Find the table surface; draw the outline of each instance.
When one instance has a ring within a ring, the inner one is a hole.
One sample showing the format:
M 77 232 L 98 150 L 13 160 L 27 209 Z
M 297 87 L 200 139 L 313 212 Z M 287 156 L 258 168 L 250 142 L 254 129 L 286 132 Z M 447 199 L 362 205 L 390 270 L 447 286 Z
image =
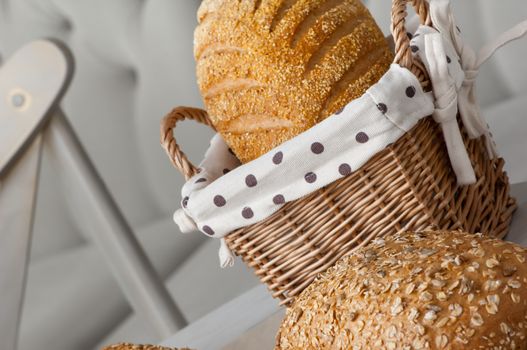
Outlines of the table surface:
M 273 349 L 275 335 L 285 311 L 284 309 L 279 307 L 278 301 L 273 299 L 265 286 L 260 285 L 225 304 L 209 314 L 183 329 L 162 343 L 162 345 L 174 347 L 186 346 L 194 349 L 203 350 L 230 349 L 228 350 L 249 349 L 254 350 Z M 518 209 L 514 215 L 509 234 L 506 239 L 527 247 L 527 236 L 524 231 L 527 226 L 527 182 L 512 185 L 511 192 L 518 202 Z

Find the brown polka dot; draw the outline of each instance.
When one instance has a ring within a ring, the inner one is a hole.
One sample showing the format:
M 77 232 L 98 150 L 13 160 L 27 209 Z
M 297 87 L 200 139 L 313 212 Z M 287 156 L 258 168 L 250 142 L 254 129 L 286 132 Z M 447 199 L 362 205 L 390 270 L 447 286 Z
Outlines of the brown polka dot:
M 412 52 L 415 53 L 418 51 L 419 51 L 419 47 L 415 45 L 411 45 L 410 47 Z
M 277 205 L 285 203 L 285 199 L 283 195 L 279 194 L 273 197 L 273 203 Z
M 358 132 L 356 136 L 356 141 L 360 143 L 365 143 L 369 141 L 369 136 L 364 132 Z
M 319 142 L 314 142 L 311 146 L 311 151 L 315 154 L 321 154 L 324 150 L 324 146 Z
M 226 174 L 230 172 L 230 169 L 225 168 L 224 170 L 223 168 L 223 174 Z
M 408 32 L 407 33 L 408 40 L 409 38 L 411 40 L 413 37 L 412 33 Z
M 305 181 L 309 183 L 314 183 L 317 179 L 317 178 L 316 174 L 312 172 L 307 172 L 309 173 L 305 174 Z
M 274 164 L 280 164 L 282 162 L 283 158 L 283 153 L 280 151 L 278 152 L 274 155 L 272 160 Z
M 214 230 L 210 227 L 210 226 L 206 225 L 202 227 L 202 231 L 211 236 L 215 234 Z
M 255 176 L 251 174 L 249 175 L 247 175 L 245 179 L 245 182 L 248 187 L 253 187 L 257 185 L 257 180 Z
M 195 183 L 198 183 L 205 182 L 208 180 L 205 178 L 200 178 L 196 180 Z
M 416 88 L 414 86 L 410 86 L 406 88 L 406 94 L 409 98 L 413 98 L 415 96 L 416 92 Z
M 344 163 L 340 165 L 338 170 L 341 175 L 345 176 L 350 174 L 352 170 L 349 164 L 345 163 Z
M 249 219 L 253 217 L 255 215 L 250 207 L 245 207 L 242 211 L 242 215 L 245 219 Z
M 446 57 L 448 65 L 449 64 L 451 63 L 451 58 L 447 55 Z
M 185 208 L 186 208 L 188 203 L 189 197 L 187 196 L 183 198 L 182 202 L 182 206 Z
M 384 114 L 386 114 L 388 109 L 386 105 L 387 104 L 382 103 L 378 103 L 380 104 L 377 104 L 377 108 Z
M 214 204 L 218 207 L 223 207 L 226 203 L 226 201 L 224 197 L 220 195 L 216 195 L 213 200 Z

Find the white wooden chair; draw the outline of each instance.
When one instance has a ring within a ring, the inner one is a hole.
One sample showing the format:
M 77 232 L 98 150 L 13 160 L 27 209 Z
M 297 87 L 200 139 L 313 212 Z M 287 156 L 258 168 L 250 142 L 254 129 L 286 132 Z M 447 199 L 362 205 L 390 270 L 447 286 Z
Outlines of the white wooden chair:
M 70 124 L 60 108 L 60 102 L 71 80 L 73 73 L 73 58 L 67 49 L 59 43 L 39 39 L 27 45 L 15 53 L 0 69 L 0 350 L 15 350 L 25 287 L 41 155 L 44 142 L 50 151 L 55 170 L 70 178 L 84 193 L 84 210 L 105 229 L 98 231 L 94 239 L 135 311 L 151 324 L 161 337 L 166 337 L 185 325 L 186 321 L 165 288 L 125 219 L 78 139 Z

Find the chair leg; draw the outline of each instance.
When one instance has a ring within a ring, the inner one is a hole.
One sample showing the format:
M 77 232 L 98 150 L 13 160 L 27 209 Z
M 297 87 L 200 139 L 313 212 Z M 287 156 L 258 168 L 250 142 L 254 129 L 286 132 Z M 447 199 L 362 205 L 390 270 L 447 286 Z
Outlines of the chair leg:
M 94 240 L 110 265 L 122 289 L 135 311 L 156 329 L 160 337 L 165 338 L 186 325 L 186 321 L 169 294 L 164 284 L 154 269 L 133 232 L 88 156 L 71 126 L 62 111 L 58 110 L 52 117 L 46 135 L 46 141 L 52 152 L 52 157 L 61 173 L 69 177 L 84 194 L 83 198 L 86 203 L 85 211 L 95 220 L 101 229 L 96 230 Z
M 9 350 L 16 350 L 17 344 L 18 332 L 27 277 L 27 267 L 29 259 L 33 225 L 35 197 L 37 192 L 39 168 L 41 156 L 42 136 L 38 134 L 25 151 L 2 177 L 0 185 L 0 315 L 0 349 Z

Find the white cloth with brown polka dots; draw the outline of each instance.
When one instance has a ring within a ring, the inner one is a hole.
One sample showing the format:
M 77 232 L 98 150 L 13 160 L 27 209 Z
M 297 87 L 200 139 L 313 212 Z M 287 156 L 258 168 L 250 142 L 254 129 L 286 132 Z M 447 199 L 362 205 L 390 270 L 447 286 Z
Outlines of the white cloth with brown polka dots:
M 422 118 L 430 115 L 434 112 L 433 94 L 424 92 L 415 76 L 408 70 L 394 63 L 387 73 L 361 97 L 351 102 L 341 111 L 251 162 L 241 165 L 218 134 L 214 137 L 204 159 L 200 166 L 201 172 L 187 181 L 182 190 L 182 211 L 176 212 L 175 219 L 185 232 L 197 228 L 208 235 L 220 238 L 238 228 L 256 223 L 270 216 L 286 203 L 303 197 L 357 170 L 372 157 L 388 145 L 396 141 Z

